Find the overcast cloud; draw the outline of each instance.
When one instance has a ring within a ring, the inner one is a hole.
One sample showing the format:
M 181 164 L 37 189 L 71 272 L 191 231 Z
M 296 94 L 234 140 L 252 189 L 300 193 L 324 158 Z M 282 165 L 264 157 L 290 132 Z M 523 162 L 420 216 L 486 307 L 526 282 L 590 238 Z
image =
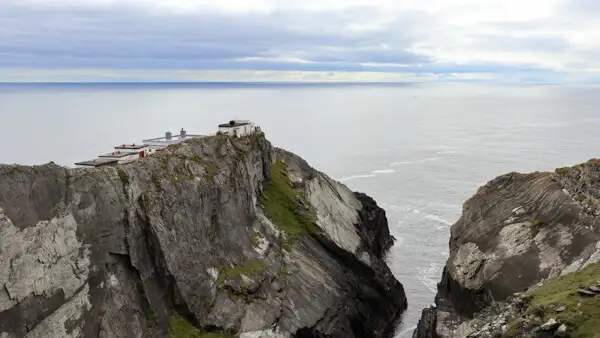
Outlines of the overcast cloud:
M 168 0 L 1 0 L 0 5 L 0 81 L 330 81 L 430 81 L 463 80 L 565 82 L 595 82 L 600 79 L 600 1 L 590 0 L 344 0 Z

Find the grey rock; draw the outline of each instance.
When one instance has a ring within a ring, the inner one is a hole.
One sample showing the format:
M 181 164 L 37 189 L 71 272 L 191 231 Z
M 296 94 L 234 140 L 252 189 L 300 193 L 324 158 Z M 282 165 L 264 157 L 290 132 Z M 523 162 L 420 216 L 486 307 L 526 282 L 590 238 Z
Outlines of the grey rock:
M 589 286 L 587 289 L 597 294 L 600 293 L 600 288 L 599 288 L 595 286 Z
M 557 329 L 554 334 L 557 337 L 567 337 L 567 327 L 565 324 L 561 324 Z
M 541 287 L 546 280 L 583 268 L 600 260 L 600 232 L 596 231 L 599 222 L 597 205 L 589 205 L 600 199 L 600 160 L 591 160 L 568 170 L 551 173 L 538 172 L 530 174 L 511 173 L 497 177 L 478 189 L 477 193 L 464 203 L 462 216 L 451 228 L 451 236 L 449 241 L 450 253 L 438 286 L 435 311 L 426 322 L 436 322 L 435 332 L 430 334 L 440 337 L 450 337 L 458 327 L 471 326 L 470 322 L 478 314 L 500 302 L 509 301 L 517 312 L 527 306 L 525 300 L 512 302 L 511 295 Z M 596 294 L 592 287 L 600 289 L 600 284 L 580 291 L 581 295 L 592 296 Z M 579 196 L 585 196 L 585 203 L 578 203 Z M 485 320 L 495 320 L 490 316 L 485 314 Z M 419 326 L 416 331 L 423 331 Z
M 578 292 L 581 296 L 592 297 L 596 296 L 596 293 L 590 290 L 584 289 L 579 289 Z
M 389 337 L 407 305 L 404 290 L 384 262 L 385 254 L 393 243 L 384 211 L 369 196 L 354 192 L 311 167 L 298 156 L 274 147 L 260 134 L 237 139 L 219 136 L 186 142 L 131 164 L 94 169 L 68 169 L 51 164 L 39 166 L 0 165 L 0 284 L 0 333 L 9 338 L 34 337 L 54 338 L 65 337 L 166 337 L 170 318 L 177 315 L 199 329 L 229 332 L 244 337 Z M 318 231 L 293 239 L 266 216 L 260 203 L 263 187 L 272 177 L 271 164 L 280 160 L 285 162 L 291 186 L 306 197 L 298 204 L 306 210 L 315 210 Z
M 546 331 L 553 331 L 560 326 L 560 323 L 553 318 L 550 319 L 540 327 L 541 330 Z
M 558 313 L 564 312 L 566 309 L 566 307 L 565 306 L 561 306 L 557 308 L 556 311 Z

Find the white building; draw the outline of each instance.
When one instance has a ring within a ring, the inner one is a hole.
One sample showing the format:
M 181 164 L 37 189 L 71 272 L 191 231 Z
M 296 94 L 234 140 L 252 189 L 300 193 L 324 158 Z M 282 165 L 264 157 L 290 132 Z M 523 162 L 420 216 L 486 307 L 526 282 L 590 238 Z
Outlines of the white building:
M 124 144 L 113 147 L 116 151 L 132 153 L 138 153 L 138 154 L 144 151 L 148 150 L 149 146 L 144 144 L 138 144 L 135 143 L 131 144 Z
M 77 162 L 75 164 L 77 168 L 85 168 L 96 167 L 109 166 L 113 166 L 118 164 L 118 160 L 117 159 L 109 158 L 96 158 L 98 159 L 89 160 L 85 161 Z
M 218 127 L 218 131 L 221 133 L 239 137 L 248 135 L 254 133 L 257 129 L 253 123 L 247 120 L 232 120 L 225 124 L 220 124 Z
M 144 145 L 148 146 L 148 154 L 152 154 L 159 149 L 163 149 L 173 144 L 177 144 L 185 141 L 190 139 L 199 138 L 203 137 L 203 135 L 193 135 L 189 134 L 182 128 L 179 135 L 173 136 L 171 132 L 166 132 L 164 137 L 149 139 L 143 141 Z
M 133 152 L 127 152 L 115 151 L 110 153 L 104 154 L 99 156 L 100 159 L 108 159 L 117 160 L 118 164 L 123 164 L 132 162 L 138 159 L 140 155 L 136 152 L 132 153 Z

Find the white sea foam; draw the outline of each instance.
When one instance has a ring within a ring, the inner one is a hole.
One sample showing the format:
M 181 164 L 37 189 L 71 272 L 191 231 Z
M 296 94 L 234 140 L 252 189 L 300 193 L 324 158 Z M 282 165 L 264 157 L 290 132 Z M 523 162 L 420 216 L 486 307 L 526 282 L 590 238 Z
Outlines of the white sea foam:
M 431 157 L 429 158 L 425 158 L 416 162 L 417 163 L 422 163 L 434 161 L 438 161 L 444 159 L 444 157 Z
M 440 223 L 447 225 L 452 225 L 452 223 L 448 221 L 437 215 L 435 215 L 423 212 L 417 209 L 411 208 L 404 209 L 408 212 L 410 212 L 418 215 L 422 215 L 424 218 L 439 222 Z
M 396 337 L 402 338 L 403 337 L 406 335 L 406 337 L 412 337 L 412 333 L 417 327 L 417 325 L 414 325 L 410 327 L 405 329 L 406 330 L 401 331 L 398 333 L 397 333 Z
M 452 225 L 452 223 L 436 215 L 426 214 L 425 213 L 424 217 L 431 220 L 434 220 L 447 225 Z
M 396 172 L 392 169 L 386 169 L 382 170 L 378 170 L 372 171 L 372 174 L 376 175 L 379 174 L 387 174 Z
M 390 174 L 396 172 L 392 169 L 382 169 L 380 170 L 375 170 L 373 171 L 369 174 L 362 174 L 354 175 L 342 178 L 336 179 L 338 181 L 345 181 L 364 178 L 371 178 L 379 175 L 386 174 Z
M 436 293 L 437 289 L 438 272 L 440 265 L 435 263 L 430 263 L 430 266 L 426 267 L 417 267 L 417 279 L 427 287 L 431 292 Z
M 343 178 L 337 179 L 337 181 L 344 181 L 356 179 L 363 178 L 375 177 L 377 175 L 375 174 L 364 174 L 362 175 L 355 175 Z
M 394 162 L 389 165 L 392 166 L 396 166 L 400 165 L 413 164 L 413 162 L 407 161 L 402 161 L 400 162 Z
M 409 165 L 414 164 L 418 164 L 435 161 L 443 160 L 446 157 L 437 156 L 435 157 L 429 157 L 414 161 L 401 161 L 393 162 L 389 165 L 392 166 Z M 436 154 L 448 153 L 450 152 L 439 152 Z

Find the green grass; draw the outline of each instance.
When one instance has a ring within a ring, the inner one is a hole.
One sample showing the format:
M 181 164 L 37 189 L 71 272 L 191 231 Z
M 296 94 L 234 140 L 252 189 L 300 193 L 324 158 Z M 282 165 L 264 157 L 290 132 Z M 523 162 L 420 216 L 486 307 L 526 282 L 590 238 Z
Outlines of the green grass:
M 554 318 L 567 325 L 571 337 L 576 338 L 591 337 L 600 338 L 600 296 L 592 297 L 583 297 L 577 294 L 578 289 L 582 287 L 595 285 L 600 279 L 600 263 L 589 265 L 584 269 L 553 279 L 534 291 L 528 292 L 533 298 L 529 306 L 529 312 L 537 308 L 541 308 L 545 310 L 544 321 Z M 566 310 L 560 313 L 556 313 L 554 309 L 560 306 L 564 306 Z
M 287 267 L 283 267 L 279 270 L 278 275 L 283 282 L 286 287 L 289 285 L 289 279 L 292 274 L 292 273 Z
M 211 162 L 204 159 L 197 155 L 195 155 L 191 157 L 190 158 L 191 161 L 201 165 L 205 168 L 207 176 L 209 180 L 212 180 L 216 174 L 218 170 L 218 169 L 217 165 Z
M 271 179 L 265 182 L 263 188 L 263 193 L 260 199 L 265 215 L 282 231 L 291 236 L 297 238 L 309 234 L 315 234 L 319 229 L 316 223 L 316 213 L 306 198 L 293 189 L 286 173 L 287 166 L 281 160 L 271 165 Z M 308 210 L 303 205 L 308 206 Z
M 531 223 L 531 227 L 533 230 L 533 231 L 537 233 L 545 223 L 543 219 L 539 217 L 535 218 L 534 218 Z
M 252 276 L 262 275 L 265 271 L 265 267 L 263 263 L 259 261 L 255 260 L 250 260 L 245 265 L 241 266 L 234 267 L 230 269 L 223 269 L 221 270 L 217 279 L 217 284 L 218 288 L 222 288 L 224 282 L 226 278 L 233 277 L 241 275 Z
M 250 239 L 251 243 L 255 248 L 259 246 L 259 242 L 260 234 L 257 232 L 253 232 Z
M 562 167 L 564 168 L 557 168 L 555 171 L 556 173 L 561 175 L 566 174 L 569 172 L 570 168 L 566 167 Z
M 182 317 L 177 314 L 170 317 L 169 324 L 169 328 L 167 338 L 231 338 L 232 336 L 224 333 L 218 332 L 202 332 L 198 329 L 192 325 L 186 320 Z
M 126 196 L 127 194 L 127 187 L 128 187 L 130 183 L 128 174 L 122 169 L 119 168 L 117 171 L 123 185 L 123 191 Z
M 173 185 L 177 184 L 180 180 L 180 177 L 178 175 L 174 175 L 171 180 L 171 181 Z
M 161 180 L 159 176 L 155 173 L 152 173 L 152 174 L 151 178 L 155 186 L 157 191 L 162 191 Z

